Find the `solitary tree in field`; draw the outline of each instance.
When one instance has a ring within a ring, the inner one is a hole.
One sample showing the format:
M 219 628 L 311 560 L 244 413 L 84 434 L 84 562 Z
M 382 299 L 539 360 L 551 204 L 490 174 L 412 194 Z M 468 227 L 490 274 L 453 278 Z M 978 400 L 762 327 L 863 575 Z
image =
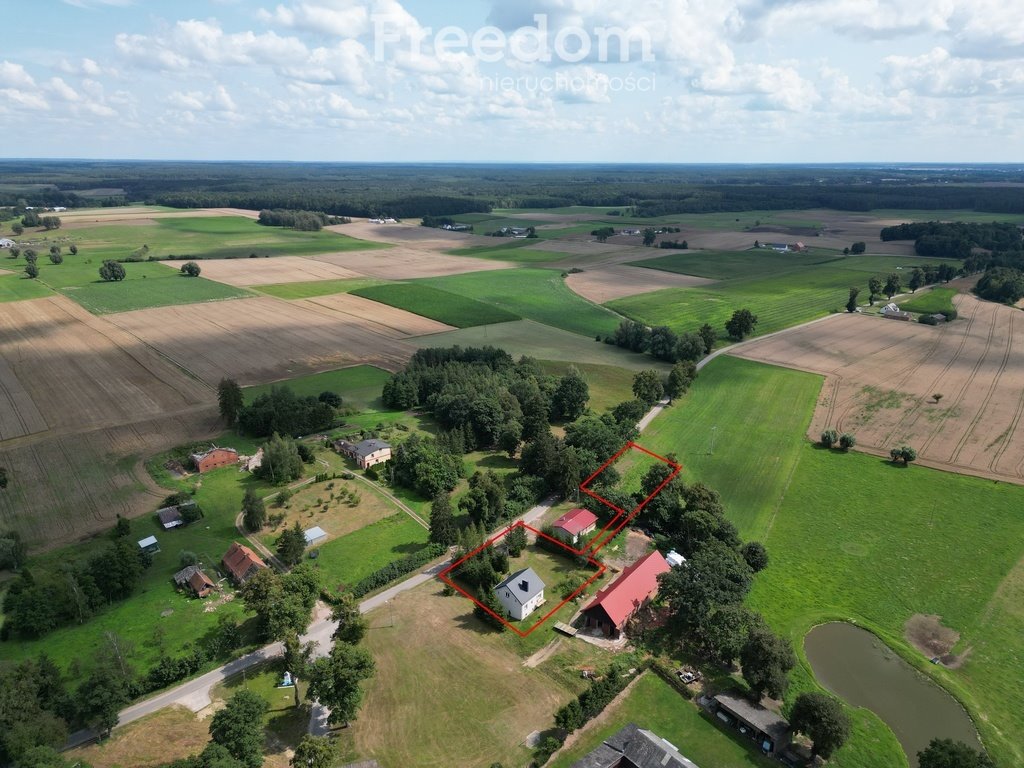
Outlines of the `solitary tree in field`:
M 99 274 L 102 280 L 107 281 L 120 281 L 124 280 L 126 276 L 126 272 L 123 266 L 119 262 L 112 260 L 105 260 L 99 270 Z
M 839 436 L 836 430 L 830 429 L 822 432 L 820 439 L 820 444 L 826 448 L 831 448 L 839 441 Z
M 849 298 L 846 307 L 847 311 L 851 313 L 856 312 L 858 305 L 857 299 L 861 290 L 856 287 L 849 287 Z
M 655 231 L 652 227 L 644 229 L 642 234 L 644 246 L 649 246 L 653 245 L 655 241 L 657 236 Z
M 859 254 L 863 254 L 866 250 L 866 243 L 862 241 L 858 241 L 853 243 L 850 247 L 850 252 L 855 255 Z
M 758 317 L 752 313 L 749 309 L 744 308 L 735 311 L 730 319 L 726 322 L 725 327 L 729 337 L 737 341 L 740 341 L 753 332 L 758 322 Z
M 851 729 L 851 721 L 839 700 L 821 692 L 800 693 L 795 703 L 790 718 L 792 730 L 805 734 L 813 741 L 813 755 L 828 759 L 848 740 Z
M 907 446 L 900 447 L 891 449 L 890 456 L 893 463 L 902 462 L 904 466 L 917 459 L 917 453 L 914 448 Z
M 237 382 L 233 379 L 223 378 L 218 385 L 218 402 L 220 414 L 228 425 L 234 425 L 244 404 L 244 396 Z
M 55 265 L 59 265 L 63 263 L 63 257 L 58 248 L 58 250 L 55 252 L 51 250 L 49 257 L 50 262 Z
M 31 262 L 26 265 L 24 272 L 29 279 L 33 279 L 38 278 L 39 274 L 38 266 L 33 262 Z
M 901 279 L 899 275 L 891 272 L 887 277 L 885 285 L 883 290 L 889 299 L 894 295 L 900 292 L 902 288 Z
M 69 252 L 73 255 L 77 255 L 79 250 L 77 245 L 73 244 L 72 243 L 69 247 Z
M 844 451 L 848 451 L 855 446 L 856 440 L 854 435 L 850 433 L 843 433 L 839 439 L 840 448 Z
M 181 266 L 180 271 L 183 274 L 190 277 L 198 277 L 201 272 L 200 266 L 194 261 L 190 261 Z
M 876 276 L 869 278 L 868 284 L 869 288 L 869 301 L 871 306 L 873 306 L 874 301 L 881 293 L 883 284 L 880 278 Z
M 14 235 L 19 236 L 24 233 L 24 226 L 19 222 L 15 222 L 12 226 L 12 231 Z

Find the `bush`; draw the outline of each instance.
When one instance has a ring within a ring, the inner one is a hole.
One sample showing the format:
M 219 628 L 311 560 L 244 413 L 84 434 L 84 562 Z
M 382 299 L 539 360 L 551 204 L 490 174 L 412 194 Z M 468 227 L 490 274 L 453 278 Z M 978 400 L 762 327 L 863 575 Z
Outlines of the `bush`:
M 820 444 L 826 448 L 831 448 L 839 441 L 839 434 L 834 430 L 829 430 L 822 432 L 820 439 Z
M 935 318 L 929 315 L 921 315 L 918 319 L 919 323 L 932 326 L 937 326 L 938 322 Z
M 840 448 L 844 451 L 848 451 L 856 445 L 856 440 L 854 435 L 849 433 L 845 433 L 840 436 L 839 442 Z
M 183 274 L 190 277 L 198 277 L 201 272 L 200 266 L 194 261 L 190 261 L 181 266 L 180 271 Z

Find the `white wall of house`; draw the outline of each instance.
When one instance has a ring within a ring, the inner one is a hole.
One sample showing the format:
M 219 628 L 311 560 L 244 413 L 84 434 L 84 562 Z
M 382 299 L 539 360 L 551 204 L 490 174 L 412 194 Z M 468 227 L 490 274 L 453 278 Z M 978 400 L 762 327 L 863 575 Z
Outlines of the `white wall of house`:
M 391 459 L 392 455 L 390 448 L 385 448 L 374 452 L 361 459 L 359 463 L 363 469 L 383 463 Z
M 519 603 L 513 596 L 511 590 L 506 587 L 497 591 L 497 595 L 500 602 L 514 620 L 522 620 L 528 616 L 544 603 L 544 594 L 543 590 L 537 595 L 525 604 Z

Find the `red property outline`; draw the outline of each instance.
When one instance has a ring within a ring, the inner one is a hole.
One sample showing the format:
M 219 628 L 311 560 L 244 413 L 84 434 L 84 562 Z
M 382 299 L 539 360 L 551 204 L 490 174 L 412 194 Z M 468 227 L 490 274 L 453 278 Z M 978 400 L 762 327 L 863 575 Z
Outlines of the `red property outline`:
M 438 578 L 480 607 L 522 637 L 528 636 L 563 606 L 573 599 L 604 574 L 606 566 L 598 561 L 591 555 L 587 556 L 588 562 L 598 568 L 594 575 L 525 631 L 521 630 L 483 604 L 474 596 L 465 590 L 447 576 L 451 572 L 468 559 L 495 543 L 515 529 L 520 527 L 560 546 L 572 555 L 581 555 L 586 553 L 575 549 L 519 520 L 477 548 L 446 568 L 439 574 Z
M 580 485 L 580 490 L 614 510 L 618 514 L 582 549 L 575 549 L 520 520 L 510 526 L 440 572 L 438 578 L 522 637 L 528 636 L 556 612 L 604 574 L 607 569 L 605 565 L 595 559 L 596 553 L 610 541 L 682 471 L 682 466 L 630 441 Z M 598 569 L 594 575 L 525 631 L 521 630 L 486 606 L 477 598 L 455 583 L 448 575 L 464 562 L 486 548 L 493 545 L 516 528 L 520 527 L 559 546 L 573 555 L 586 555 L 589 563 Z M 660 485 L 629 513 L 585 487 L 625 453 L 634 448 L 672 467 L 673 471 Z M 624 518 L 608 537 L 604 535 L 619 518 Z
M 587 549 L 596 554 L 597 551 L 610 541 L 654 499 L 663 489 L 670 482 L 681 472 L 682 466 L 647 449 L 630 440 L 626 445 L 615 454 L 579 486 L 581 491 L 614 510 L 617 514 L 598 533 L 592 540 Z M 656 488 L 629 513 L 614 504 L 587 487 L 593 481 L 606 469 L 628 451 L 636 449 L 664 463 L 673 468 L 673 472 Z M 625 517 L 609 536 L 604 535 L 621 517 Z

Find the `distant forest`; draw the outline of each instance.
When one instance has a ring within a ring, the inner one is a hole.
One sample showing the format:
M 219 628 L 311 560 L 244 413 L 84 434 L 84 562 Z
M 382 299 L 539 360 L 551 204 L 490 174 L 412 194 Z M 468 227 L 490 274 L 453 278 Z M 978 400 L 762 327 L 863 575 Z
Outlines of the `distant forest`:
M 849 166 L 549 165 L 402 165 L 380 164 L 143 162 L 124 161 L 7 161 L 0 161 L 0 206 L 26 205 L 75 207 L 144 202 L 181 208 L 232 207 L 317 211 L 334 216 L 369 216 L 383 214 L 404 218 L 488 212 L 493 208 L 552 208 L 575 205 L 628 209 L 638 217 L 650 217 L 674 214 L 822 208 L 851 211 L 879 209 L 970 210 L 1024 214 L 1024 169 L 1008 166 L 876 166 L 868 168 Z

